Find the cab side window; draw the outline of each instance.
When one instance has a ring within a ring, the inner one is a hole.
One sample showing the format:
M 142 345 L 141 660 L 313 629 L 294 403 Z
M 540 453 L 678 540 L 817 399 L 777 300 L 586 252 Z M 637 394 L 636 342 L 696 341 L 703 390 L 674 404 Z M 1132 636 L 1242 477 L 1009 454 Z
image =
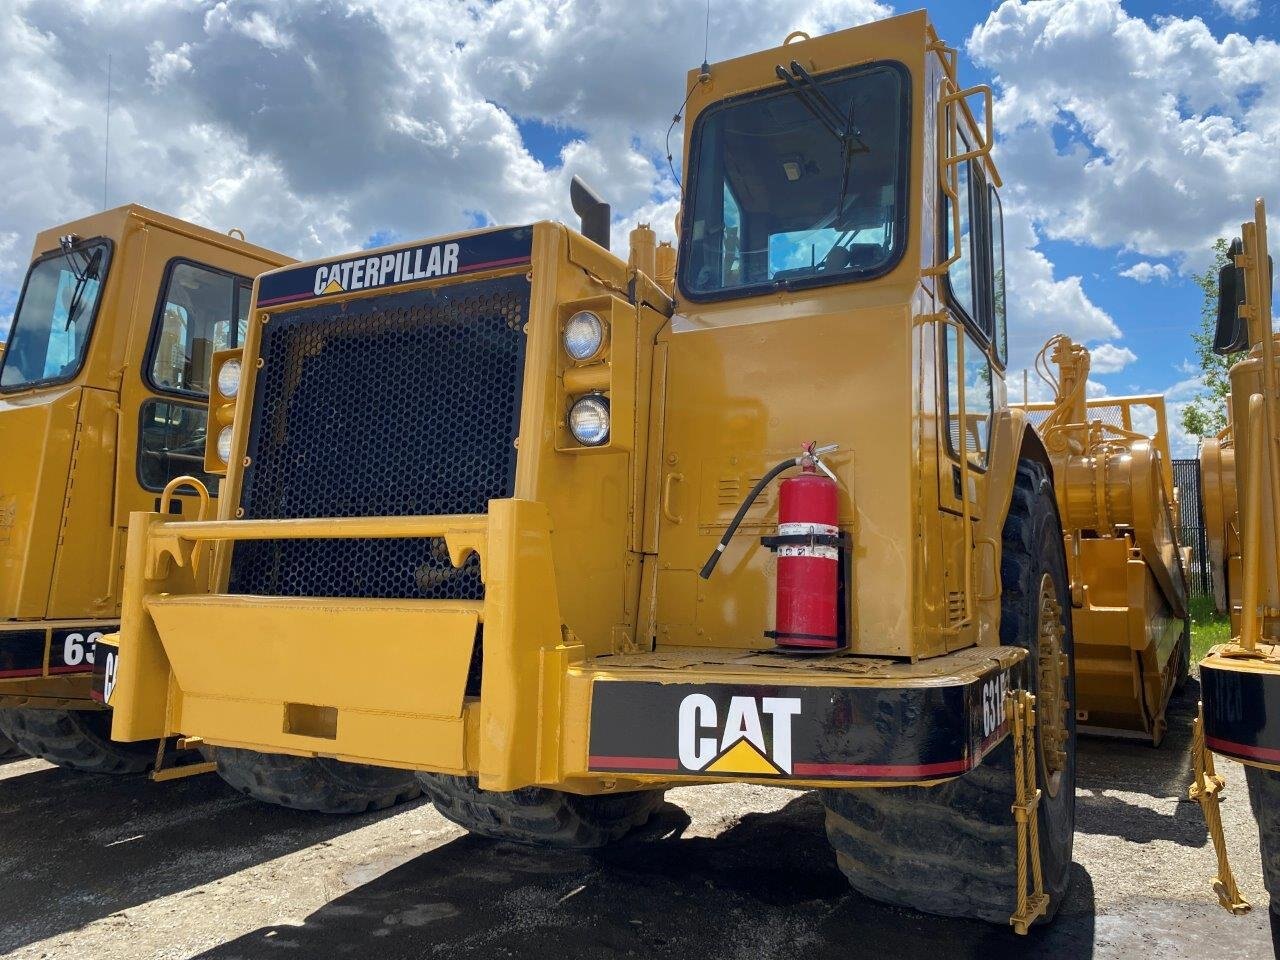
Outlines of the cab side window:
M 203 481 L 210 492 L 216 495 L 219 477 L 206 474 L 203 469 L 208 410 L 203 406 L 153 398 L 144 402 L 141 409 L 137 477 L 143 489 L 159 492 L 164 489 L 168 482 L 179 476 L 192 475 Z
M 973 176 L 970 163 L 962 163 L 957 168 L 958 200 L 960 229 L 959 258 L 949 267 L 948 278 L 954 299 L 970 320 L 980 323 L 978 307 L 978 279 L 975 269 L 973 219 L 971 215 L 971 185 Z M 946 234 L 945 239 L 947 256 L 956 249 L 952 234 L 954 223 L 949 206 L 952 201 L 948 197 L 945 224 Z
M 1002 364 L 1007 362 L 1007 328 L 1004 243 L 1002 206 L 998 195 L 994 187 L 989 187 L 991 251 L 992 255 L 992 286 L 994 329 L 994 344 L 998 358 Z
M 946 325 L 944 341 L 946 379 L 947 446 L 952 457 L 958 460 L 963 449 L 971 464 L 981 470 L 986 467 L 993 407 L 993 370 L 989 349 L 992 342 L 1004 343 L 1003 249 L 995 256 L 990 229 L 998 223 L 998 204 L 988 214 L 988 190 L 983 172 L 973 160 L 956 166 L 956 190 L 959 218 L 959 243 L 955 245 L 950 197 L 946 201 L 943 256 L 959 253 L 947 272 L 951 304 L 960 323 Z M 959 415 L 963 390 L 964 423 Z M 1002 346 L 997 346 L 998 355 L 1003 357 Z M 970 149 L 961 137 L 964 151 Z M 959 358 L 963 341 L 963 363 Z
M 972 464 L 980 469 L 986 466 L 989 446 L 990 426 L 993 413 L 992 376 L 990 363 L 984 350 L 968 333 L 962 333 L 955 325 L 947 325 L 945 339 L 947 382 L 947 415 L 950 452 L 958 459 L 961 447 L 965 449 Z M 964 394 L 964 424 L 960 419 L 960 393 L 962 383 Z M 960 369 L 959 337 L 964 339 L 963 373 Z
M 171 267 L 157 313 L 149 371 L 151 387 L 161 392 L 207 395 L 213 351 L 234 347 L 241 343 L 247 319 L 251 282 L 245 278 L 187 262 L 175 262 Z

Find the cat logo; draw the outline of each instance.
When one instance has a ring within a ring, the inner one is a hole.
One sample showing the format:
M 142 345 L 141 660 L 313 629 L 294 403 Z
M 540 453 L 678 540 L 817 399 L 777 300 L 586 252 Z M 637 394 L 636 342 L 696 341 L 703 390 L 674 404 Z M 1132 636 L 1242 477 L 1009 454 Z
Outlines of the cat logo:
M 117 678 L 118 654 L 112 650 L 107 650 L 103 673 L 103 703 L 110 704 Z
M 770 697 L 732 696 L 721 724 L 716 702 L 707 694 L 695 693 L 684 697 L 679 708 L 678 740 L 680 765 L 686 770 L 722 774 L 778 776 L 792 773 L 792 719 L 801 713 L 801 700 L 797 697 Z M 769 718 L 769 735 L 766 739 L 762 714 Z

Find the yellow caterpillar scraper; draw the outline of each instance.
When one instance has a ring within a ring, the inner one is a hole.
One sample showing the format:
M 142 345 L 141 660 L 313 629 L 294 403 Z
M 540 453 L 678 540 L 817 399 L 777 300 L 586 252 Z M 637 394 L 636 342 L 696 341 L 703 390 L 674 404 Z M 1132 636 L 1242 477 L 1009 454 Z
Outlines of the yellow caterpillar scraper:
M 1180 545 L 1178 493 L 1173 483 L 1163 396 L 1085 398 L 1091 356 L 1086 348 L 1061 335 L 1052 338 L 1037 356 L 1036 369 L 1055 392 L 1055 401 L 1028 407 L 1054 463 L 1055 490 L 1063 526 L 1071 584 L 1072 612 L 1076 646 L 1077 716 L 1080 731 L 1142 735 L 1158 745 L 1166 733 L 1165 709 L 1172 694 L 1188 674 L 1190 644 L 1186 576 L 1190 553 Z

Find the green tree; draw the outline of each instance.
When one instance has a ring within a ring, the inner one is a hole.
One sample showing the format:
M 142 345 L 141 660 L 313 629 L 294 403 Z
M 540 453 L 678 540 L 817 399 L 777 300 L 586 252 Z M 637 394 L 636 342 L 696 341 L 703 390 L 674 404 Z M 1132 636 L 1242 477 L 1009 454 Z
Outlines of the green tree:
M 1213 261 L 1204 272 L 1194 275 L 1193 280 L 1203 291 L 1200 326 L 1192 335 L 1203 380 L 1203 389 L 1182 409 L 1181 424 L 1187 432 L 1199 437 L 1214 436 L 1226 426 L 1226 399 L 1230 392 L 1229 369 L 1243 354 L 1235 354 L 1224 357 L 1214 353 L 1213 345 L 1217 323 L 1218 292 L 1218 277 L 1220 269 L 1228 263 L 1228 241 L 1219 237 L 1213 244 Z

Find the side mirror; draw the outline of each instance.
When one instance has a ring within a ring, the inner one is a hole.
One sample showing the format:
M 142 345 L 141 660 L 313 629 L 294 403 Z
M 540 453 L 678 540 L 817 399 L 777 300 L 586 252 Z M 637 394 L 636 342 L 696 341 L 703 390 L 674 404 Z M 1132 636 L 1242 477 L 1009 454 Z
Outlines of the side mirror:
M 1234 239 L 1228 250 L 1229 262 L 1220 269 L 1218 280 L 1218 301 L 1217 322 L 1213 346 L 1214 353 L 1224 356 L 1242 351 L 1248 348 L 1248 324 L 1240 316 L 1239 307 L 1245 303 L 1245 289 L 1243 271 L 1235 265 L 1235 257 L 1243 251 L 1241 239 Z
M 608 250 L 610 246 L 611 212 L 610 205 L 606 203 L 579 177 L 575 174 L 570 183 L 570 199 L 573 210 L 580 218 L 582 235 Z

